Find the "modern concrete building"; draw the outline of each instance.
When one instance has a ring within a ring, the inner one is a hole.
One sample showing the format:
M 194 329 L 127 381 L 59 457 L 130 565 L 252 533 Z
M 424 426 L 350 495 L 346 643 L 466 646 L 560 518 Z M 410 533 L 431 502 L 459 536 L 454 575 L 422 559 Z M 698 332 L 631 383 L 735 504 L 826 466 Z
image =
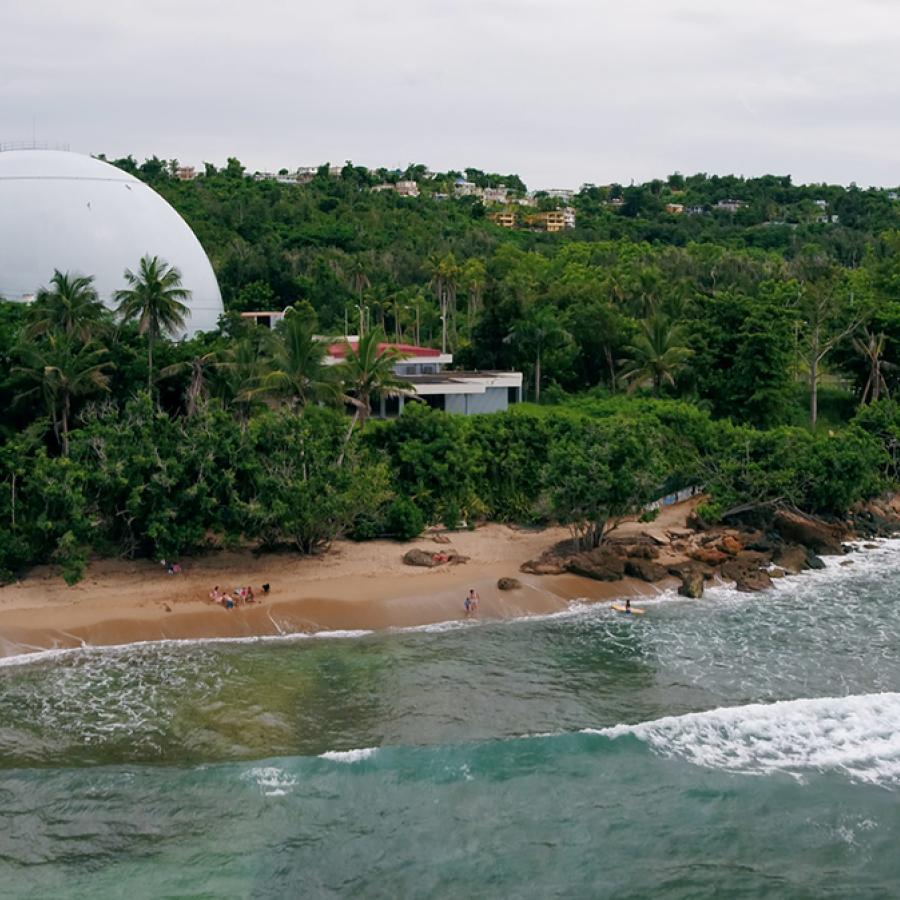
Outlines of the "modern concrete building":
M 178 338 L 203 330 L 215 330 L 223 307 L 217 280 L 203 248 L 188 225 L 164 199 L 143 182 L 107 162 L 71 152 L 56 150 L 19 149 L 0 152 L 0 297 L 14 301 L 31 301 L 41 287 L 48 285 L 55 270 L 92 276 L 99 298 L 113 308 L 116 291 L 125 287 L 124 270 L 137 270 L 143 255 L 156 256 L 180 270 L 183 286 L 191 292 L 185 334 L 172 336 Z
M 383 398 L 374 414 L 386 418 L 399 416 L 407 403 L 423 402 L 431 407 L 451 413 L 467 415 L 505 411 L 522 400 L 522 373 L 494 371 L 445 371 L 443 366 L 452 364 L 452 354 L 445 354 L 436 349 L 404 344 L 384 344 L 384 348 L 395 348 L 402 356 L 395 365 L 395 374 L 409 385 L 409 393 Z M 358 336 L 348 336 L 346 342 L 334 343 L 329 349 L 328 363 L 337 364 L 345 357 L 347 345 L 354 346 L 358 343 Z
M 412 402 L 423 402 L 430 406 L 450 413 L 469 414 L 504 411 L 522 400 L 523 376 L 521 372 L 503 371 L 465 371 L 445 370 L 453 361 L 452 354 L 442 353 L 439 349 L 399 343 L 386 343 L 381 345 L 381 350 L 396 349 L 400 355 L 394 367 L 395 375 L 409 384 L 409 393 L 383 398 L 375 414 L 381 417 L 393 417 L 399 415 L 406 404 Z M 337 365 L 344 359 L 348 346 L 357 347 L 359 339 L 358 335 L 348 335 L 344 340 L 331 343 L 325 362 L 329 365 Z M 286 311 L 242 312 L 242 317 L 265 327 L 274 328 L 285 316 Z

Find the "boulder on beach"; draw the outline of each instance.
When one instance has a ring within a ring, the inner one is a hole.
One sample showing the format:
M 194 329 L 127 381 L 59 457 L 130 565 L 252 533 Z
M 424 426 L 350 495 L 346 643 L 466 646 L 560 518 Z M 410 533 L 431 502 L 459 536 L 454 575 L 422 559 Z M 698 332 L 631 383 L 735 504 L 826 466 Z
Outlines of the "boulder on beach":
M 435 559 L 435 553 L 417 548 L 412 548 L 405 553 L 403 557 L 403 561 L 406 565 L 427 567 L 431 568 L 442 564 Z
M 527 574 L 546 575 L 557 575 L 564 574 L 568 571 L 566 567 L 565 562 L 557 557 L 546 555 L 536 559 L 527 561 L 520 565 L 520 571 Z
M 522 586 L 521 582 L 517 579 L 512 577 L 502 577 L 498 580 L 497 585 L 498 589 L 504 591 L 516 590 L 521 588 Z
M 433 568 L 448 563 L 452 565 L 468 562 L 469 558 L 452 550 L 438 551 L 429 551 L 418 548 L 412 548 L 403 555 L 403 562 L 407 565 Z

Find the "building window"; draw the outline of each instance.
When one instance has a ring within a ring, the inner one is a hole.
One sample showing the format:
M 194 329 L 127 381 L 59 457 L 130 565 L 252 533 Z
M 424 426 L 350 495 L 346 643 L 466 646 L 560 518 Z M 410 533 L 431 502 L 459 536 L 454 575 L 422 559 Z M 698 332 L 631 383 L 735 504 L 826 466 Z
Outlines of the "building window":
M 445 403 L 446 397 L 442 394 L 435 394 L 431 395 L 425 395 L 422 399 L 426 402 L 429 407 L 443 411 L 445 410 Z
M 420 368 L 421 374 L 426 375 L 432 375 L 436 374 L 435 365 L 422 365 Z
M 515 405 L 518 401 L 518 387 L 507 387 L 507 399 L 508 405 Z
M 400 396 L 386 396 L 384 400 L 384 413 L 385 417 L 398 417 L 400 410 Z

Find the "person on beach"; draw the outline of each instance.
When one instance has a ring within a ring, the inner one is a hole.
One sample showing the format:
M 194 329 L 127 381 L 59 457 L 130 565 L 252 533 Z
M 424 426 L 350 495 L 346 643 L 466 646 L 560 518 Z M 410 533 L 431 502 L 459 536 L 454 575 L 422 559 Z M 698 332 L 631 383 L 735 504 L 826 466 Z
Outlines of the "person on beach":
M 262 585 L 262 589 L 264 594 L 268 594 L 270 590 L 270 585 L 269 583 L 265 583 Z
M 217 585 L 210 591 L 209 596 L 210 600 L 215 603 L 222 603 L 222 596 L 219 590 L 219 586 Z
M 464 601 L 464 607 L 467 617 L 478 613 L 479 597 L 475 589 L 470 589 Z
M 631 603 L 630 598 L 626 598 L 625 603 L 625 614 L 632 614 L 631 607 Z
M 233 598 L 228 594 L 223 594 L 223 604 L 226 609 L 233 609 L 235 606 L 235 602 Z
M 255 602 L 255 598 L 252 589 L 252 587 L 248 585 L 245 589 L 244 598 L 245 603 L 251 603 Z

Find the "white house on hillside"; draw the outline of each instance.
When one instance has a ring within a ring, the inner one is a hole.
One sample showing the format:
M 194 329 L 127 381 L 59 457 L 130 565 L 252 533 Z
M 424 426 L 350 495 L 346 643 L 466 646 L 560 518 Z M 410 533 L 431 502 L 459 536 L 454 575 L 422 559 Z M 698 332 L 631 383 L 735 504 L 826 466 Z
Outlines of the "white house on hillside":
M 400 355 L 394 367 L 395 374 L 409 385 L 410 395 L 383 398 L 374 413 L 378 416 L 388 418 L 399 415 L 407 403 L 423 402 L 432 407 L 451 413 L 467 415 L 505 411 L 522 400 L 523 376 L 521 372 L 488 370 L 482 371 L 467 371 L 445 370 L 453 361 L 452 354 L 442 352 L 438 349 L 398 343 L 381 344 L 381 350 L 396 349 Z M 342 341 L 331 343 L 325 362 L 329 365 L 336 365 L 344 358 L 348 345 L 355 347 L 360 339 L 357 335 L 349 335 Z M 284 318 L 284 311 L 241 313 L 243 317 L 266 327 L 273 327 Z

